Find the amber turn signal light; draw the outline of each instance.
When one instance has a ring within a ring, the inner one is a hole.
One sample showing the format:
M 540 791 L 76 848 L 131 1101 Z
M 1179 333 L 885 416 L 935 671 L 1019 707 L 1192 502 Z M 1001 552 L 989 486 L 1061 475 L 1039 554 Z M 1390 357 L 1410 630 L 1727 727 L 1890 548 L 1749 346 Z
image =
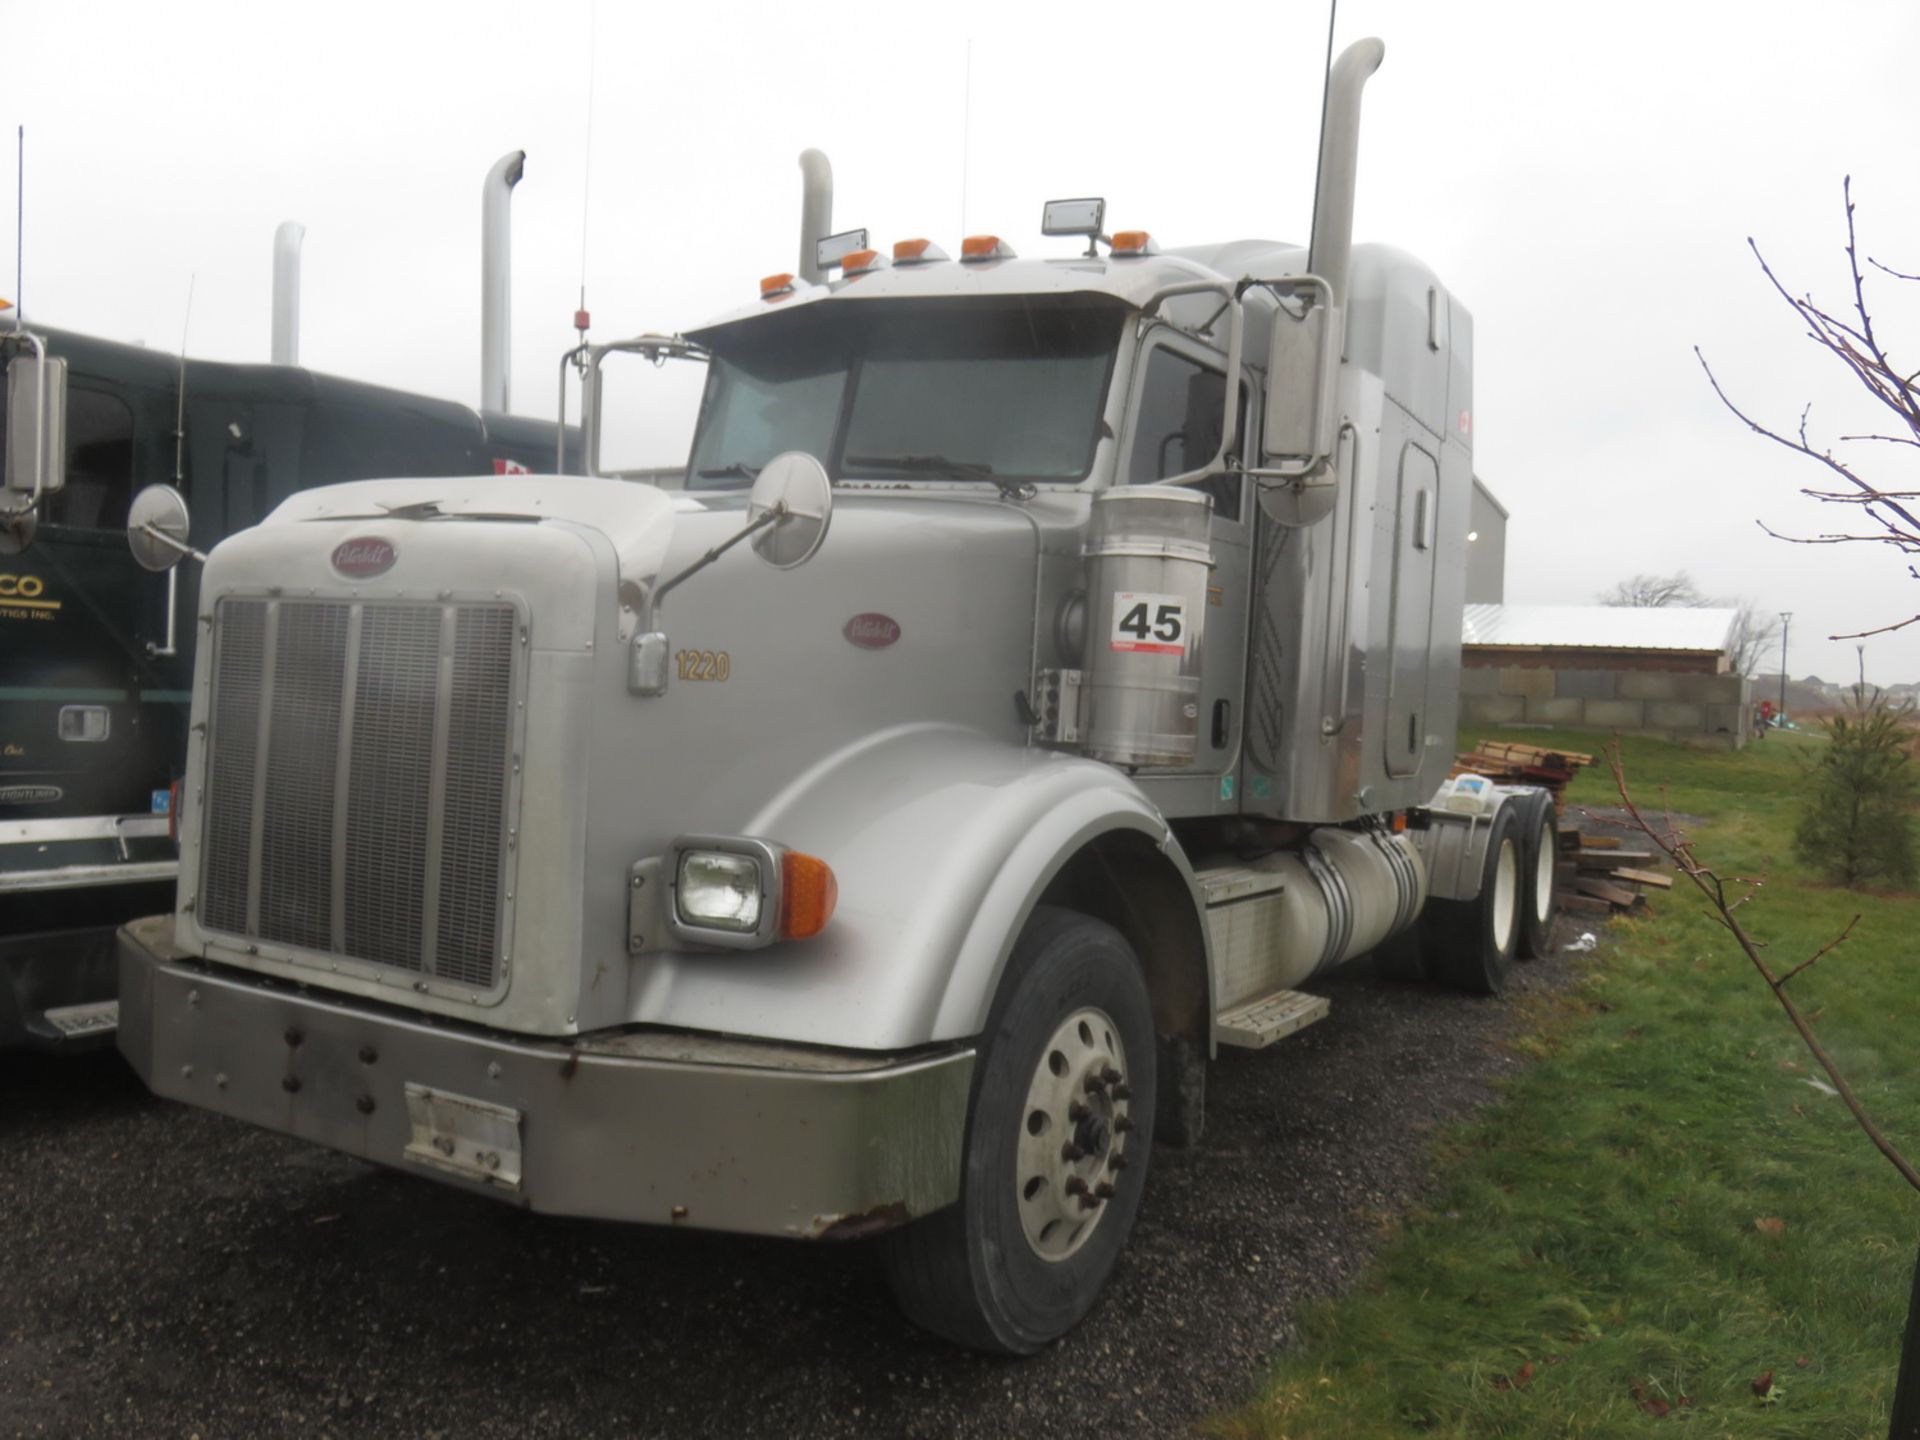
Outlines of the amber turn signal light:
M 779 933 L 782 939 L 806 939 L 818 934 L 829 924 L 837 904 L 837 881 L 830 866 L 820 858 L 788 850 L 781 857 L 781 890 Z

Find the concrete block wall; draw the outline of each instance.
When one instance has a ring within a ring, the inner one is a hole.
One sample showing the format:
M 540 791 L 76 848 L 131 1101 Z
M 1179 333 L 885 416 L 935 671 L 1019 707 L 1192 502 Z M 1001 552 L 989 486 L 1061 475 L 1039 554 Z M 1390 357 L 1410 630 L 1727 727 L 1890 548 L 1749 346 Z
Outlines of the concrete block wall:
M 1672 740 L 1739 749 L 1752 737 L 1752 699 L 1749 679 L 1739 675 L 1627 670 L 1572 670 L 1523 667 L 1464 669 L 1461 676 L 1461 723 L 1471 725 L 1537 725 L 1551 728 L 1649 734 Z

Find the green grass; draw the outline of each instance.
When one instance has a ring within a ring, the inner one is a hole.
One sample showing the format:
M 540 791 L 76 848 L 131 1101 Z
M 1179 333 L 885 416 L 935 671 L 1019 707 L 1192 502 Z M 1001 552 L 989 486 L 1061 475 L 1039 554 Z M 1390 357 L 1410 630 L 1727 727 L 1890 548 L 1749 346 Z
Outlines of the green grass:
M 1752 968 L 1683 879 L 1642 918 L 1615 920 L 1602 954 L 1547 962 L 1586 967 L 1578 987 L 1529 1008 L 1517 1047 L 1538 1059 L 1487 1112 L 1439 1142 L 1434 1201 L 1408 1218 L 1353 1294 L 1307 1313 L 1299 1337 L 1252 1402 L 1206 1427 L 1221 1437 L 1299 1440 L 1373 1436 L 1548 1437 L 1638 1435 L 1681 1423 L 1694 1435 L 1833 1439 L 1885 1435 L 1920 1227 L 1920 1202 L 1831 1097 L 1806 1082 L 1820 1073 Z M 1792 862 L 1789 846 L 1799 775 L 1791 754 L 1818 741 L 1778 735 L 1733 756 L 1627 739 L 1623 756 L 1637 803 L 1706 818 L 1694 834 L 1701 859 L 1726 874 L 1766 878 L 1740 916 L 1784 971 L 1862 915 L 1853 939 L 1792 985 L 1818 1033 L 1895 1143 L 1920 1156 L 1920 1069 L 1914 1062 L 1912 937 L 1920 923 L 1920 899 L 1835 891 Z M 1569 804 L 1618 804 L 1603 766 L 1575 781 Z M 1596 737 L 1509 731 L 1504 737 L 1598 753 Z M 1771 1370 L 1780 1394 L 1764 1406 L 1750 1387 Z

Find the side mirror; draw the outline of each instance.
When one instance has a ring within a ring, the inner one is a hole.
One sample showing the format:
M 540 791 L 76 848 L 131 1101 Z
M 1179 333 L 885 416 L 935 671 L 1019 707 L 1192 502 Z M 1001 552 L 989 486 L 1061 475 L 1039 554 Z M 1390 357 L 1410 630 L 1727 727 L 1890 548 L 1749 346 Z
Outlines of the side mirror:
M 1284 301 L 1274 315 L 1269 358 L 1263 441 L 1267 462 L 1286 475 L 1305 476 L 1320 468 L 1332 453 L 1336 430 L 1335 393 L 1344 332 L 1342 313 L 1332 306 L 1322 283 L 1311 279 L 1312 289 L 1294 292 L 1306 308 L 1296 316 Z
M 128 523 L 128 541 L 134 558 L 144 568 L 155 573 L 169 571 L 185 556 L 192 555 L 201 558 L 188 542 L 189 518 L 187 503 L 179 491 L 169 484 L 155 483 L 145 487 L 135 496 L 129 508 Z
M 7 367 L 7 417 L 4 489 L 36 498 L 58 492 L 64 484 L 66 388 L 67 366 L 65 358 L 17 355 Z
M 811 559 L 824 540 L 830 522 L 833 500 L 831 481 L 822 463 L 805 452 L 789 451 L 770 460 L 757 477 L 749 496 L 748 521 L 758 527 L 750 542 L 757 555 L 778 570 L 794 569 Z

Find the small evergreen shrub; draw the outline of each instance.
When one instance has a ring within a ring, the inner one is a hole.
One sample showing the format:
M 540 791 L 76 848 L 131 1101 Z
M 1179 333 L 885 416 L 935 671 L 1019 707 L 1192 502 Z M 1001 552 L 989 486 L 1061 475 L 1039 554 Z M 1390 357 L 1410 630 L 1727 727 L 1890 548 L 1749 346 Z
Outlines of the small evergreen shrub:
M 1913 705 L 1891 706 L 1877 690 L 1870 697 L 1859 693 L 1846 711 L 1823 723 L 1829 742 L 1809 763 L 1806 805 L 1794 832 L 1794 849 L 1801 860 L 1848 889 L 1871 883 L 1905 886 L 1913 883 L 1916 871 L 1912 813 L 1920 787 L 1911 749 L 1915 736 L 1907 724 Z

